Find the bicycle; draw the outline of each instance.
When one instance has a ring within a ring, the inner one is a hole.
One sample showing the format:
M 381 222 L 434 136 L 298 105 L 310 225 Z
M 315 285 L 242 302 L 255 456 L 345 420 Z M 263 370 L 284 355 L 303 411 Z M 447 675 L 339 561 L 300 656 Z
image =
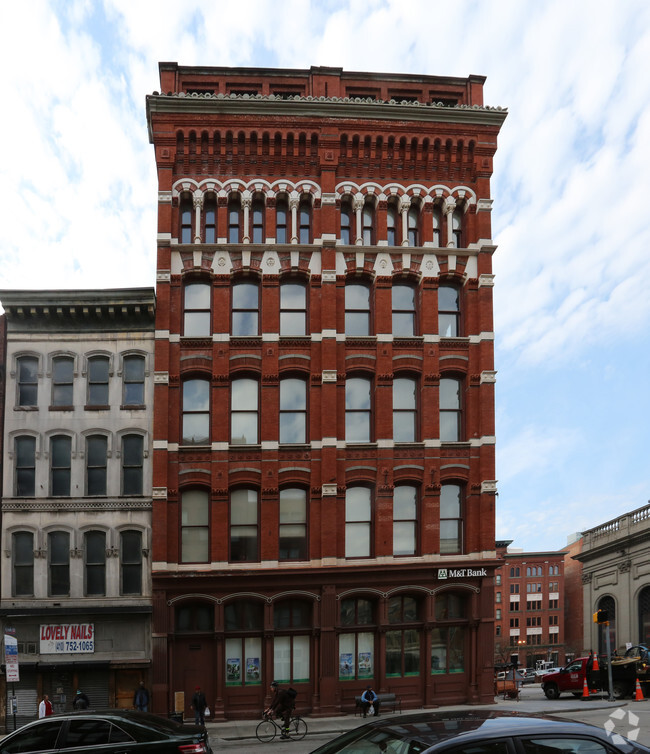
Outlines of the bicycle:
M 271 715 L 264 714 L 263 719 L 258 725 L 256 729 L 256 736 L 259 741 L 265 743 L 272 742 L 277 734 L 282 734 L 284 727 L 283 720 L 279 725 Z M 290 718 L 289 729 L 286 733 L 291 740 L 300 740 L 304 738 L 308 730 L 306 722 L 300 716 L 293 716 Z

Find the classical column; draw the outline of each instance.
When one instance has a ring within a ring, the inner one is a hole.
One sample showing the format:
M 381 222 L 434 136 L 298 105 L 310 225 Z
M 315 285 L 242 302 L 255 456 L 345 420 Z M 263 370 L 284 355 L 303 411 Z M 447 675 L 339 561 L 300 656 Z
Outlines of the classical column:
M 453 226 L 453 214 L 456 207 L 456 200 L 452 197 L 447 197 L 444 206 L 444 210 L 446 217 L 447 241 L 446 245 L 449 249 L 454 247 Z
M 249 224 L 250 211 L 252 202 L 250 196 L 242 197 L 243 219 L 243 224 L 242 243 L 250 243 L 250 235 Z
M 402 246 L 408 246 L 408 213 L 411 203 L 410 197 L 401 197 L 399 206 L 401 217 L 402 238 L 401 243 Z
M 193 241 L 195 244 L 201 242 L 201 212 L 203 204 L 203 195 L 201 194 L 199 195 L 194 195 L 193 200 L 193 204 L 195 211 L 195 220 L 194 237 Z
M 363 241 L 363 225 L 362 214 L 364 203 L 363 197 L 356 197 L 353 202 L 353 207 L 355 214 L 356 235 L 355 244 L 358 245 L 362 245 Z
M 297 223 L 297 216 L 299 204 L 299 198 L 296 196 L 291 196 L 289 202 L 291 214 L 291 244 L 298 244 Z

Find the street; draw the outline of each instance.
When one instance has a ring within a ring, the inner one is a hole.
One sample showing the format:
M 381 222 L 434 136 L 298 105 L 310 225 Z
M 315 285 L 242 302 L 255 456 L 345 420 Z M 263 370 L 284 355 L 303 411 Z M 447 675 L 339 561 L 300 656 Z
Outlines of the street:
M 517 710 L 523 713 L 534 712 L 557 715 L 571 719 L 603 727 L 608 723 L 615 733 L 633 738 L 646 746 L 650 746 L 650 699 L 639 702 L 628 700 L 621 701 L 602 707 L 596 698 L 585 700 L 567 695 L 553 701 L 547 700 L 538 684 L 523 687 L 520 702 L 498 699 L 495 709 L 508 709 Z M 211 743 L 215 753 L 223 751 L 260 752 L 269 750 L 276 754 L 308 754 L 322 744 L 335 738 L 340 732 L 325 732 L 309 733 L 305 739 L 297 742 L 276 740 L 268 744 L 262 744 L 254 738 L 247 738 L 239 740 L 229 740 L 211 732 Z M 458 707 L 439 708 L 451 711 Z M 349 729 L 354 726 L 353 722 L 344 728 Z M 359 726 L 364 722 L 357 718 Z M 308 725 L 312 722 L 306 717 Z M 598 704 L 599 708 L 592 706 Z

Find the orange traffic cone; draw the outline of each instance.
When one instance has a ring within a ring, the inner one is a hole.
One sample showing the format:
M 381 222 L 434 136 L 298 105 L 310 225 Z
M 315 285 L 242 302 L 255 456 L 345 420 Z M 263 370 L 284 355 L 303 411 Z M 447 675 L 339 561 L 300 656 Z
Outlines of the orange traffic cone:
M 589 690 L 586 678 L 586 676 L 583 681 L 583 688 L 582 699 L 587 699 L 590 697 Z
M 597 673 L 599 670 L 598 655 L 594 654 L 592 670 Z
M 636 701 L 643 701 L 644 697 L 643 693 L 638 677 L 636 679 L 635 700 Z

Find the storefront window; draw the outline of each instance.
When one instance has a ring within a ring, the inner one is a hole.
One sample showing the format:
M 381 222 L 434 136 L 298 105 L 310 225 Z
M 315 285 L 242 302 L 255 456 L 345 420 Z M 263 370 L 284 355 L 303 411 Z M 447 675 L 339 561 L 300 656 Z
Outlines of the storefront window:
M 374 678 L 374 634 L 369 632 L 343 634 L 339 635 L 339 680 L 364 680 Z
M 386 631 L 386 677 L 405 677 L 418 676 L 420 667 L 420 638 L 419 631 L 414 629 L 391 631 Z
M 262 663 L 262 641 L 261 636 L 227 637 L 225 641 L 226 663 L 226 686 L 256 686 L 261 684 Z M 261 633 L 263 626 L 263 607 L 261 603 L 242 601 L 238 601 L 226 605 L 224 610 L 225 628 L 227 632 L 252 632 Z
M 461 626 L 451 626 L 443 628 L 434 628 L 431 633 L 431 674 L 437 674 L 463 673 L 465 669 L 465 628 Z

